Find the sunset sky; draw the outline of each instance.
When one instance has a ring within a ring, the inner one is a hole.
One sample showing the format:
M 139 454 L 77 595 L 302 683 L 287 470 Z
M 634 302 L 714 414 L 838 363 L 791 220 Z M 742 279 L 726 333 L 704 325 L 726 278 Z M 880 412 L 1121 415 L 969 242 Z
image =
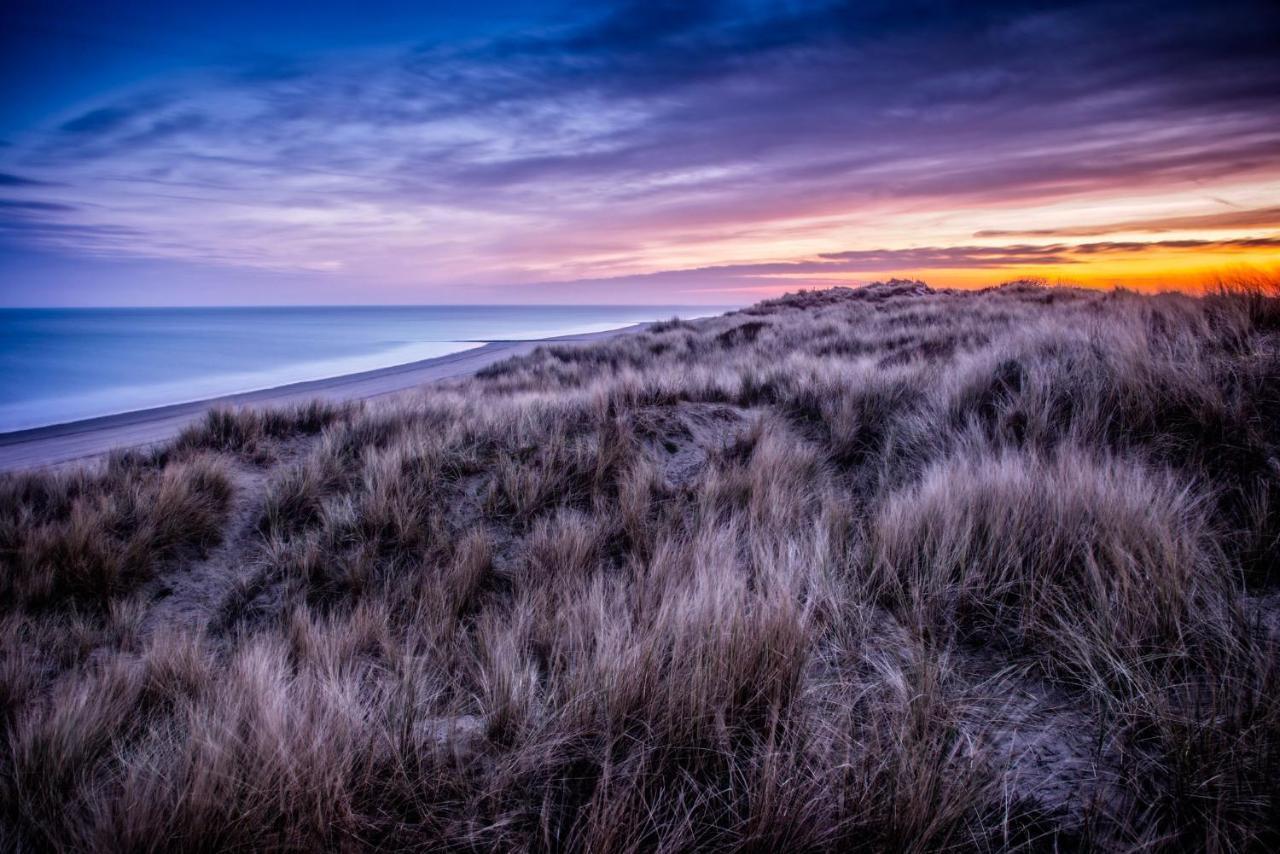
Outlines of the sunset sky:
M 74 3 L 9 1 L 0 15 L 0 305 L 78 305 L 505 302 L 735 303 L 801 287 L 910 275 L 937 285 L 985 285 L 1029 275 L 1087 284 L 1193 288 L 1216 270 L 1280 267 L 1280 2 L 929 3 L 909 2 L 361 3 Z

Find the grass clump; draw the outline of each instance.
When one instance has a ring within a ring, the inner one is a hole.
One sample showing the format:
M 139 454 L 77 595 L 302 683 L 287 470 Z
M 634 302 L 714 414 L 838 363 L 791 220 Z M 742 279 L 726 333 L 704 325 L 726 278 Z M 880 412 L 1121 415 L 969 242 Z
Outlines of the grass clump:
M 352 415 L 357 410 L 352 404 L 337 404 L 321 400 L 315 400 L 287 408 L 267 409 L 217 407 L 209 410 L 201 420 L 184 429 L 173 444 L 175 451 L 212 451 L 238 454 L 259 462 L 272 462 L 272 446 L 286 440 L 317 434 L 330 425 Z
M 53 474 L 24 474 L 0 479 L 0 598 L 9 608 L 62 607 L 68 602 L 99 609 L 152 576 L 158 566 L 187 550 L 207 547 L 219 541 L 233 490 L 226 465 L 215 457 L 203 456 L 160 467 L 131 456 L 114 456 L 99 473 L 82 470 Z

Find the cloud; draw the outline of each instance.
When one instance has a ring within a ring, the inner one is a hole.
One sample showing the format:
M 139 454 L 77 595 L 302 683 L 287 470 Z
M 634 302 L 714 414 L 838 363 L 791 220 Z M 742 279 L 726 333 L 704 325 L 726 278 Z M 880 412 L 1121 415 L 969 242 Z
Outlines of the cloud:
M 28 187 L 49 186 L 51 182 L 42 181 L 8 173 L 0 172 L 0 186 L 9 187 Z
M 0 209 L 9 209 L 38 212 L 68 212 L 76 210 L 74 206 L 53 202 L 0 198 Z
M 183 76 L 97 104 L 0 152 L 0 167 L 64 186 L 43 219 L 66 229 L 30 228 L 28 238 L 74 249 L 77 226 L 94 252 L 113 247 L 103 224 L 121 228 L 113 248 L 121 253 L 299 269 L 330 263 L 364 273 L 441 281 L 547 278 L 564 271 L 687 266 L 686 247 L 736 232 L 791 228 L 794 220 L 992 205 L 1033 206 L 1065 198 L 1280 179 L 1280 57 L 1280 12 L 1270 4 L 1224 1 L 1208 16 L 1199 3 L 1128 0 L 1051 7 L 1035 3 L 948 4 L 901 2 L 620 3 L 549 26 L 489 40 L 337 56 L 284 56 Z M 836 265 L 993 268 L 1019 264 L 1074 264 L 1118 249 L 1076 250 L 1056 244 L 865 250 L 798 262 L 826 272 Z M 1115 223 L 1080 229 L 979 232 L 980 237 L 1093 237 L 1126 230 Z M 1149 220 L 1136 231 L 1209 227 Z M 1261 227 L 1266 223 L 1221 220 L 1220 227 Z M 764 244 L 753 257 L 789 257 Z
M 137 111 L 127 108 L 114 106 L 94 109 L 62 124 L 60 128 L 63 132 L 71 134 L 98 134 L 114 130 L 123 126 L 133 118 Z
M 1126 220 L 1098 225 L 1037 229 L 1013 230 L 988 229 L 975 232 L 974 238 L 1035 237 L 1083 237 L 1102 236 L 1118 233 L 1158 233 L 1176 231 L 1218 230 L 1252 228 L 1280 229 L 1280 206 L 1237 211 L 1219 212 L 1197 215 Z
M 0 216 L 0 233 L 64 240 L 69 239 L 77 241 L 82 240 L 93 243 L 105 239 L 110 243 L 116 239 L 135 237 L 140 234 L 137 230 L 123 226 L 107 224 L 58 223 L 17 217 L 4 218 Z
M 1081 244 L 1069 247 L 1071 252 L 1084 255 L 1111 253 L 1139 252 L 1157 248 L 1184 250 L 1248 250 L 1280 248 L 1280 237 L 1256 237 L 1222 240 L 1206 240 L 1196 239 L 1151 241 L 1101 242 Z
M 822 254 L 820 263 L 814 267 L 814 272 L 833 272 L 912 268 L 930 269 L 943 268 L 1000 268 L 1018 265 L 1051 265 L 1080 263 L 1070 256 L 1071 247 L 1059 244 L 1046 246 L 1024 245 L 998 246 L 958 246 L 911 249 L 859 250 Z

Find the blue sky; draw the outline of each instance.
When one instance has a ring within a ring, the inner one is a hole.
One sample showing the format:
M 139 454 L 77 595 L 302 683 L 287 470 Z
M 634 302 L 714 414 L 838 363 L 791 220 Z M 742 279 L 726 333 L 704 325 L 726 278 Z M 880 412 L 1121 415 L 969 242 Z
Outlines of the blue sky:
M 528 27 L 544 17 L 559 14 L 557 4 L 509 2 L 498 8 L 461 0 L 434 0 L 430 2 L 380 2 L 373 6 L 326 2 L 218 3 L 126 2 L 112 3 L 13 0 L 6 4 L 4 53 L 0 60 L 7 95 L 0 104 L 0 134 L 19 132 L 57 118 L 78 103 L 91 104 L 110 91 L 199 68 L 237 72 L 256 69 L 263 73 L 284 69 L 300 58 L 325 52 L 379 45 L 415 46 L 423 40 L 460 41 Z
M 1224 265 L 1275 263 L 1280 245 L 1280 10 L 1273 2 L 947 3 L 816 2 L 303 4 L 21 3 L 6 5 L 0 66 L 0 305 L 58 305 L 388 302 L 732 302 L 796 287 L 906 275 L 967 287 L 1031 274 L 1097 284 L 1186 285 Z

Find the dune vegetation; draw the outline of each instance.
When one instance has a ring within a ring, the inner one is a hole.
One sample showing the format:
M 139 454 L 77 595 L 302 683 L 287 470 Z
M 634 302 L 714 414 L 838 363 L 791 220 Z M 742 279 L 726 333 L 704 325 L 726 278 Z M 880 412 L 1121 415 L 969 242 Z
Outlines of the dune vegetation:
M 167 446 L 82 468 L 8 475 L 0 485 L 0 844 L 20 850 L 436 850 L 597 851 L 1276 850 L 1280 837 L 1280 308 L 1272 282 L 1253 279 L 1199 297 L 1077 290 L 1023 282 L 975 292 L 934 291 L 915 281 L 796 293 L 714 319 L 666 322 L 590 345 L 550 346 L 389 404 L 214 413 Z

